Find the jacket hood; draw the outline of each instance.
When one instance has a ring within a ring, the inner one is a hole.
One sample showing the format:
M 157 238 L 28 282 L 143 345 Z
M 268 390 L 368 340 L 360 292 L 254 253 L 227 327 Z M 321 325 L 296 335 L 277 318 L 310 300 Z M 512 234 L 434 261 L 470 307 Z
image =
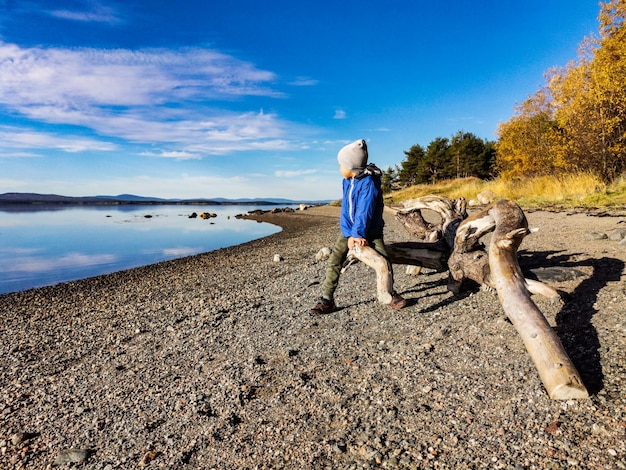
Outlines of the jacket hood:
M 381 176 L 382 178 L 382 172 L 374 163 L 370 163 L 363 169 L 358 172 L 355 176 L 356 179 L 360 179 L 366 176 L 371 176 L 380 178 Z

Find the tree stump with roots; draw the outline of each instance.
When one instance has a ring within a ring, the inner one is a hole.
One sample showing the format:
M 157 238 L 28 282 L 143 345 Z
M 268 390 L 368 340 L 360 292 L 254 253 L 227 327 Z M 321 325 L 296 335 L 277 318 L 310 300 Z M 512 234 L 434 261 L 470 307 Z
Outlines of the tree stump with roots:
M 516 329 L 536 367 L 549 396 L 553 399 L 569 399 L 588 398 L 588 393 L 576 369 L 564 349 L 558 337 L 532 299 L 530 294 L 539 294 L 552 299 L 560 299 L 558 292 L 550 286 L 537 281 L 525 279 L 517 260 L 517 250 L 524 237 L 530 232 L 525 215 L 520 207 L 511 201 L 501 199 L 468 217 L 465 199 L 451 200 L 437 196 L 429 196 L 405 201 L 399 206 L 391 209 L 410 234 L 422 240 L 413 242 L 391 243 L 386 246 L 389 257 L 388 261 L 367 247 L 351 251 L 349 258 L 363 261 L 376 271 L 379 302 L 388 303 L 392 287 L 387 263 L 421 266 L 441 272 L 449 270 L 448 289 L 455 294 L 459 293 L 465 280 L 469 279 L 496 291 L 504 312 Z M 428 223 L 420 212 L 425 209 L 436 212 L 441 218 L 440 223 Z M 491 239 L 487 248 L 480 240 L 487 234 L 491 234 Z

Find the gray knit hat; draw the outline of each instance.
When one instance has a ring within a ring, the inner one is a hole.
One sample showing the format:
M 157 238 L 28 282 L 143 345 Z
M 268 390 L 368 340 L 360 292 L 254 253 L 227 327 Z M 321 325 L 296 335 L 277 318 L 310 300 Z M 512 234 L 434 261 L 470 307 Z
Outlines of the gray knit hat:
M 362 170 L 367 166 L 368 156 L 367 146 L 365 140 L 361 139 L 344 146 L 338 153 L 338 162 L 341 167 L 347 170 L 354 171 Z

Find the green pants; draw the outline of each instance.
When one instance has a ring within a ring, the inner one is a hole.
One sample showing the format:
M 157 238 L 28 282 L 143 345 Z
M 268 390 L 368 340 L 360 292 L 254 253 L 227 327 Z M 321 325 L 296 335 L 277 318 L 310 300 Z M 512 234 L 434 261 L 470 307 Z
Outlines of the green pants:
M 348 252 L 348 239 L 340 235 L 333 248 L 327 265 L 326 276 L 322 288 L 323 296 L 333 300 L 335 290 L 337 288 L 342 266 L 346 259 Z M 369 245 L 385 258 L 388 258 L 384 243 L 383 236 L 367 240 Z

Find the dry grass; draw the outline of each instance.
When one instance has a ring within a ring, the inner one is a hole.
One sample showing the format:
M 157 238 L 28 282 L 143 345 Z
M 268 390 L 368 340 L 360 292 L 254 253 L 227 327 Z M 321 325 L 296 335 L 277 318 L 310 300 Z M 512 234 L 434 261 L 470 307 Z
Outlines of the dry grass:
M 498 198 L 503 198 L 515 201 L 523 207 L 544 207 L 557 206 L 565 208 L 578 207 L 615 207 L 626 206 L 626 178 L 621 178 L 610 185 L 606 185 L 593 175 L 586 173 L 566 175 L 511 179 L 498 179 L 486 181 L 475 178 L 467 178 L 443 181 L 434 185 L 416 185 L 391 193 L 386 200 L 391 203 L 432 194 L 454 199 L 462 197 L 468 200 L 476 199 L 477 194 L 483 191 L 489 190 L 496 194 Z

